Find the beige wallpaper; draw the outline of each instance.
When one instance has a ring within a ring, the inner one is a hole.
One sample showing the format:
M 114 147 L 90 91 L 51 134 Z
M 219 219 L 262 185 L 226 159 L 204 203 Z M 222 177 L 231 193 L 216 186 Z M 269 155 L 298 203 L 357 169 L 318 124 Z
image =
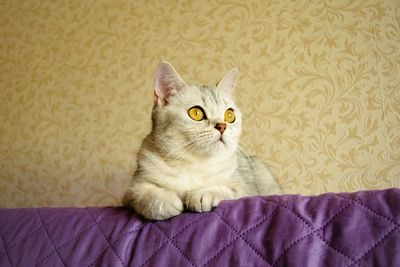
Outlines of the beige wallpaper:
M 135 165 L 135 153 L 150 127 L 153 75 L 160 58 L 170 61 L 188 82 L 215 84 L 233 65 L 240 69 L 237 97 L 245 116 L 245 126 L 242 141 L 249 154 L 257 154 L 267 163 L 287 193 L 315 194 L 330 191 L 349 191 L 400 186 L 400 2 L 396 0 L 311 1 L 307 0 L 255 1 L 160 1 L 112 1 L 24 1 L 2 0 L 0 7 L 0 207 L 113 205 L 118 203 Z

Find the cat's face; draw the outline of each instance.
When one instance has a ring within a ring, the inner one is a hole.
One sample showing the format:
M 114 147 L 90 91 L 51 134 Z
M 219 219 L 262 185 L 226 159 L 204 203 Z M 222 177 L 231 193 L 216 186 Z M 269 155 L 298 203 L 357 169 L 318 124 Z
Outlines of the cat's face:
M 174 71 L 169 64 L 163 74 L 158 77 L 168 81 L 164 85 L 168 91 L 160 92 L 155 91 L 156 99 L 156 103 L 153 113 L 153 131 L 156 131 L 157 135 L 169 152 L 181 157 L 189 154 L 201 156 L 218 156 L 225 157 L 235 152 L 237 148 L 241 131 L 242 115 L 231 95 L 233 88 L 227 88 L 234 85 L 237 71 L 232 72 L 223 79 L 218 86 L 213 87 L 199 86 L 188 86 L 177 76 L 176 72 L 172 73 L 175 77 L 171 76 L 171 72 Z M 174 84 L 170 85 L 172 79 L 179 80 Z M 165 96 L 160 99 L 160 95 L 165 93 Z M 161 80 L 158 84 L 162 84 Z

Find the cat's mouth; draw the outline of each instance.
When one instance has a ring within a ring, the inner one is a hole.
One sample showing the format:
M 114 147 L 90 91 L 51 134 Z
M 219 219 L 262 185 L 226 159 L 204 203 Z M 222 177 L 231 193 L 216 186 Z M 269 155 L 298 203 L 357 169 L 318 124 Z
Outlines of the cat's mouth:
M 220 143 L 224 145 L 225 145 L 225 140 L 224 142 L 223 137 L 221 134 L 218 140 L 217 139 L 217 144 Z
M 212 142 L 213 146 L 219 150 L 220 149 L 225 148 L 227 144 L 225 139 L 223 135 L 219 134 L 218 136 L 216 135 L 213 140 Z

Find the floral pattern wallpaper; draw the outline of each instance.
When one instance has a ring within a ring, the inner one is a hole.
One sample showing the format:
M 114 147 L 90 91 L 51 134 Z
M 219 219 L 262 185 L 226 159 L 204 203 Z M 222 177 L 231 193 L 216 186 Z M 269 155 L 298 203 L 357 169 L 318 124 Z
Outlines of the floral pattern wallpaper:
M 2 0 L 0 7 L 0 207 L 76 206 L 97 206 L 118 205 L 135 167 L 135 155 L 142 140 L 150 129 L 150 114 L 153 102 L 152 88 L 156 66 L 161 59 L 171 62 L 186 82 L 214 85 L 231 68 L 237 66 L 240 72 L 236 95 L 245 117 L 242 146 L 250 154 L 256 154 L 266 162 L 286 193 L 305 194 L 400 187 L 400 2 L 396 0 L 291 0 L 273 1 L 259 0 L 161 1 L 149 0 L 125 1 L 120 0 L 74 1 L 24 1 Z

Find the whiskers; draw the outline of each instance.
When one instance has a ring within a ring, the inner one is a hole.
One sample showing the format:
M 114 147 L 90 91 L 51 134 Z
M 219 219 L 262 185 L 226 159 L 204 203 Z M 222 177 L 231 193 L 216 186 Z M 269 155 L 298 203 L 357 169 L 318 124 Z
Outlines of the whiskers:
M 189 154 L 203 146 L 211 142 L 213 135 L 207 132 L 203 132 L 201 133 L 184 144 L 166 155 L 162 160 L 164 161 L 169 159 L 172 158 L 184 158 Z
M 235 144 L 235 146 L 238 150 L 240 152 L 244 154 L 249 161 L 251 160 L 249 155 L 244 151 L 240 145 L 241 144 L 245 146 L 246 146 L 245 144 L 239 141 L 237 141 L 239 142 Z
M 195 135 L 195 137 L 190 139 L 186 142 L 177 148 L 171 151 L 162 158 L 162 161 L 167 161 L 173 159 L 181 159 L 186 160 L 190 159 L 193 152 L 201 152 L 200 154 L 204 153 L 205 156 L 208 153 L 213 151 L 213 149 L 217 149 L 218 141 L 216 134 L 210 131 L 204 131 L 196 135 L 195 131 L 191 134 Z M 229 150 L 229 146 L 235 150 L 242 154 L 250 161 L 250 156 L 245 152 L 241 145 L 246 146 L 242 143 L 240 141 L 236 142 L 232 142 L 232 140 L 227 140 L 222 144 Z M 217 152 L 218 150 L 214 150 Z
M 196 138 L 190 140 L 183 145 L 174 150 L 166 155 L 162 160 L 164 161 L 172 157 L 177 157 L 178 159 L 180 155 L 183 154 L 188 151 L 192 149 L 198 145 L 197 142 Z

